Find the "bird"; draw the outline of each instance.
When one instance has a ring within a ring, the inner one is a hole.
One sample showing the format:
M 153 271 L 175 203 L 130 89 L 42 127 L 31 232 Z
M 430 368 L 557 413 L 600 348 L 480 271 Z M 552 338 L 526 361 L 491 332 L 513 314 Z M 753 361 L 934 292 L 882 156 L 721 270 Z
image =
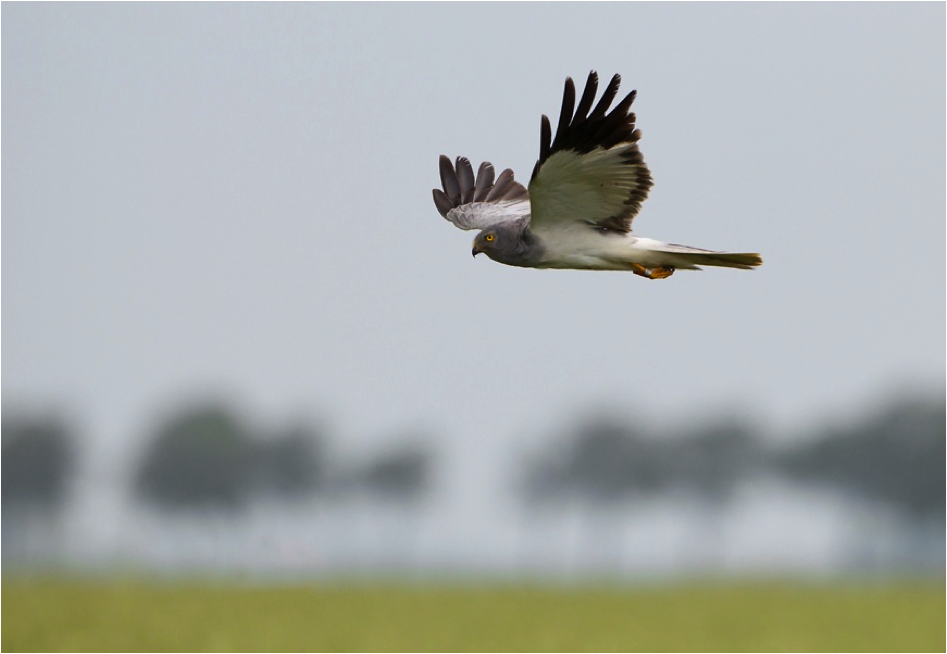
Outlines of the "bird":
M 549 118 L 542 114 L 539 157 L 533 169 L 528 188 L 515 180 L 513 170 L 505 169 L 497 177 L 492 163 L 483 161 L 475 176 L 469 158 L 457 157 L 454 164 L 445 154 L 439 157 L 440 188 L 433 189 L 434 204 L 442 217 L 462 230 L 479 230 L 471 248 L 474 257 L 481 253 L 501 264 L 526 268 L 630 271 L 649 280 L 669 278 L 676 270 L 700 270 L 704 266 L 750 269 L 763 264 L 760 254 L 712 251 L 633 235 L 632 224 L 654 183 L 639 147 L 642 132 L 636 128 L 636 116 L 630 110 L 637 93 L 633 90 L 610 110 L 621 83 L 621 76 L 615 73 L 596 104 L 599 78 L 592 70 L 576 107 L 576 86 L 571 77 L 566 78 L 558 124 L 553 138 Z

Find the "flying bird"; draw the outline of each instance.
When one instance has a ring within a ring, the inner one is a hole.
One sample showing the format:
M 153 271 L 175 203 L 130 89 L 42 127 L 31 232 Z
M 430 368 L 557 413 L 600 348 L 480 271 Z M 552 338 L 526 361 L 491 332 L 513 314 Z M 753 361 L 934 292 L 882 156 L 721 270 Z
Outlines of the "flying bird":
M 622 79 L 616 73 L 593 108 L 598 86 L 598 73 L 592 71 L 576 108 L 576 89 L 572 78 L 566 78 L 560 115 L 554 139 L 548 117 L 542 116 L 539 158 L 534 167 L 528 188 L 515 181 L 512 170 L 506 169 L 497 176 L 491 162 L 482 162 L 475 177 L 470 160 L 460 156 L 453 165 L 448 157 L 441 155 L 439 165 L 442 189 L 433 189 L 434 202 L 441 215 L 462 230 L 480 230 L 473 243 L 473 256 L 483 253 L 496 262 L 518 267 L 629 271 L 649 279 L 667 278 L 677 269 L 698 270 L 700 265 L 748 269 L 763 264 L 759 254 L 710 251 L 633 235 L 631 226 L 654 182 L 638 146 L 642 132 L 635 127 L 635 114 L 629 111 L 637 93 L 633 90 L 609 111 Z

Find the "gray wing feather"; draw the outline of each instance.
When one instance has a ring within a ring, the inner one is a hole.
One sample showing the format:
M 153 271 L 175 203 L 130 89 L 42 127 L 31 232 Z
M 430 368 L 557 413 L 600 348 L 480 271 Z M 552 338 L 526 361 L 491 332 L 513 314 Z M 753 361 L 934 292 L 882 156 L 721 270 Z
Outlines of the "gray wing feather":
M 434 201 L 439 213 L 446 218 L 447 213 L 454 207 L 454 205 L 445 193 L 439 189 L 433 189 L 433 195 Z
M 506 169 L 496 179 L 493 165 L 488 162 L 481 163 L 475 178 L 470 161 L 464 157 L 457 157 L 455 166 L 447 156 L 441 155 L 439 162 L 440 177 L 443 189 L 433 189 L 433 199 L 440 214 L 460 229 L 480 229 L 505 221 L 520 219 L 529 214 L 529 196 L 527 188 L 515 181 L 512 170 Z
M 493 186 L 495 173 L 492 164 L 488 162 L 483 162 L 478 170 L 476 181 L 474 196 L 474 201 L 485 201 L 489 192 L 491 191 Z
M 441 183 L 444 190 L 440 193 L 445 196 L 453 207 L 460 203 L 461 197 L 459 182 L 453 166 L 448 158 L 442 155 L 439 162 L 439 168 Z
M 473 200 L 475 185 L 475 180 L 473 170 L 469 160 L 459 156 L 456 161 L 456 169 L 460 187 L 461 203 L 468 203 Z
M 491 202 L 505 200 L 515 200 L 528 199 L 528 191 L 523 185 L 514 181 L 514 175 L 511 169 L 505 169 L 498 177 L 492 190 L 487 194 L 486 201 Z

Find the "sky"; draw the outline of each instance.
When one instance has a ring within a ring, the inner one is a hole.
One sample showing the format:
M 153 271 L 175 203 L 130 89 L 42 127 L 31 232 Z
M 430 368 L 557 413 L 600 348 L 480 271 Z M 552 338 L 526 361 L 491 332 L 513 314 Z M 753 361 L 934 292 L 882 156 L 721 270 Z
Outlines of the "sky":
M 787 433 L 841 412 L 866 410 L 915 391 L 943 393 L 945 367 L 945 7 L 942 3 L 282 4 L 4 4 L 2 11 L 2 257 L 3 409 L 56 410 L 74 420 L 98 462 L 123 461 L 140 450 L 154 422 L 184 404 L 220 398 L 263 426 L 310 419 L 340 435 L 345 447 L 376 449 L 406 433 L 425 432 L 472 458 L 552 437 L 578 416 L 607 411 L 660 429 L 717 414 L 735 414 Z M 440 153 L 512 168 L 525 183 L 538 153 L 540 114 L 557 115 L 565 76 L 583 80 L 590 70 L 623 76 L 625 90 L 635 89 L 641 148 L 657 183 L 635 223 L 636 234 L 711 249 L 761 252 L 766 264 L 756 271 L 709 270 L 653 281 L 615 272 L 521 270 L 470 256 L 472 237 L 441 219 L 431 200 Z

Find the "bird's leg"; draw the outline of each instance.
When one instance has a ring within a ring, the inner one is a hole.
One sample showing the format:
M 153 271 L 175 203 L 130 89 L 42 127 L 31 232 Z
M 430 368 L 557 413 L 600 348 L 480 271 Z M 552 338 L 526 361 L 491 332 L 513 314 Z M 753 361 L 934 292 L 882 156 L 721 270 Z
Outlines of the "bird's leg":
M 637 263 L 631 263 L 630 265 L 633 273 L 640 276 L 650 279 L 663 279 L 669 277 L 674 273 L 675 269 L 669 266 L 662 266 L 649 269 Z

